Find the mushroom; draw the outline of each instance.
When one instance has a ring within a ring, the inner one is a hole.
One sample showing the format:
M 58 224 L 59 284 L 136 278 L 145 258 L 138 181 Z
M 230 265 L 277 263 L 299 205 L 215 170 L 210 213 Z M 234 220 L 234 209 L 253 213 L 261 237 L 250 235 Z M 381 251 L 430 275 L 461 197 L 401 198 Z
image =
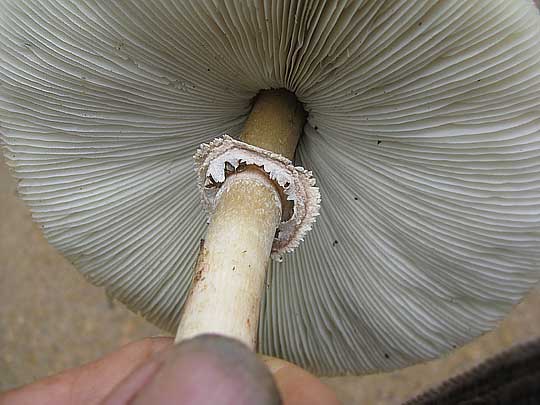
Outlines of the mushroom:
M 205 240 L 201 245 L 191 289 L 185 302 L 176 341 L 206 333 L 217 333 L 239 339 L 252 348 L 256 347 L 259 315 L 267 264 L 271 253 L 279 259 L 282 253 L 292 251 L 300 242 L 313 223 L 318 212 L 320 197 L 310 173 L 300 167 L 294 167 L 291 162 L 301 130 L 304 125 L 305 112 L 292 93 L 283 90 L 262 92 L 258 95 L 240 136 L 241 142 L 225 136 L 202 146 L 195 157 L 199 175 L 199 183 L 205 205 L 212 214 Z
M 531 0 L 197 1 L 0 1 L 0 137 L 22 196 L 48 239 L 92 282 L 160 327 L 174 332 L 184 314 L 180 337 L 204 332 L 214 326 L 231 330 L 260 352 L 293 361 L 320 376 L 388 370 L 436 357 L 491 329 L 540 278 L 540 15 Z M 228 232 L 235 249 L 220 253 L 228 268 L 208 267 L 209 255 L 230 243 L 219 236 L 212 241 L 211 229 Z M 259 267 L 260 271 L 236 283 L 234 264 Z M 224 219 L 221 225 L 209 224 L 200 208 L 200 196 L 213 218 Z M 312 179 L 316 178 L 321 195 L 320 214 L 311 232 L 299 243 L 317 215 L 318 192 Z M 224 301 L 209 289 L 233 285 Z M 283 259 L 271 261 L 266 276 L 263 270 L 271 249 L 275 258 L 285 252 Z M 217 271 L 201 285 L 198 269 Z M 290 128 L 272 140 L 272 127 Z M 192 155 L 197 151 L 198 174 L 192 170 Z M 239 308 L 242 313 L 226 313 L 225 308 Z M 302 134 L 295 152 L 296 136 Z

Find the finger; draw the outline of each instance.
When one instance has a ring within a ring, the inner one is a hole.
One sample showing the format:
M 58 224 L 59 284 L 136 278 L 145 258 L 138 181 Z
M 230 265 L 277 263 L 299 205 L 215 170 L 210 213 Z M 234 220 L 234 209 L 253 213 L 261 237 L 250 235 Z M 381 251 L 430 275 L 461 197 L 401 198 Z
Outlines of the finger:
M 334 392 L 317 378 L 299 367 L 285 361 L 279 359 L 263 356 L 262 359 L 273 375 L 283 400 L 283 405 L 339 405 L 340 403 Z
M 205 405 L 209 404 L 238 405 L 260 404 L 265 405 L 277 405 L 281 403 L 279 392 L 269 371 L 254 353 L 241 343 L 235 340 L 215 335 L 204 335 L 181 343 L 157 356 L 144 366 L 127 377 L 104 401 L 104 405 L 145 404 L 168 404 Z
M 172 338 L 147 338 L 125 346 L 119 350 L 100 359 L 80 367 L 71 369 L 20 388 L 12 390 L 0 395 L 0 405 L 47 404 L 69 405 L 74 404 L 98 405 L 108 393 L 121 381 L 135 369 L 159 352 L 172 344 Z

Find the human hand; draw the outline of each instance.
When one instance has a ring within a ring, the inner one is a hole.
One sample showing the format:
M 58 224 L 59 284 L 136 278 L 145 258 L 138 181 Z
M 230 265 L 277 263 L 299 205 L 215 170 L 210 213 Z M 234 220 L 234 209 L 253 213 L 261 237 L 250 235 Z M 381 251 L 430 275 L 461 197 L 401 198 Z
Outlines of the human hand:
M 222 337 L 207 335 L 174 346 L 171 338 L 149 338 L 129 344 L 117 351 L 89 364 L 66 371 L 0 395 L 0 405 L 51 404 L 63 405 L 88 404 L 117 405 L 131 403 L 199 405 L 212 404 L 235 404 L 334 405 L 339 403 L 334 393 L 314 376 L 285 361 L 266 357 L 262 360 L 239 343 Z

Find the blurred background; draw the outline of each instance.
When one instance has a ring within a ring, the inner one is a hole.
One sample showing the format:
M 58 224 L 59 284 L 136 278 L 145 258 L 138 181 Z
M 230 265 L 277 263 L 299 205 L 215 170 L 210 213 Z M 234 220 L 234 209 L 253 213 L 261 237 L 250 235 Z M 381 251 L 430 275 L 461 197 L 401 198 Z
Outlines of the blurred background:
M 77 366 L 95 359 L 131 341 L 147 336 L 160 335 L 161 331 L 125 309 L 122 305 L 107 298 L 103 290 L 90 285 L 45 240 L 37 226 L 33 224 L 28 209 L 16 197 L 15 182 L 9 175 L 7 167 L 0 157 L 0 391 L 20 386 L 67 368 Z M 540 290 L 537 289 L 493 332 L 482 337 L 442 359 L 388 374 L 323 379 L 326 383 L 335 389 L 344 404 L 397 404 L 444 380 L 477 364 L 484 359 L 513 345 L 540 336 Z

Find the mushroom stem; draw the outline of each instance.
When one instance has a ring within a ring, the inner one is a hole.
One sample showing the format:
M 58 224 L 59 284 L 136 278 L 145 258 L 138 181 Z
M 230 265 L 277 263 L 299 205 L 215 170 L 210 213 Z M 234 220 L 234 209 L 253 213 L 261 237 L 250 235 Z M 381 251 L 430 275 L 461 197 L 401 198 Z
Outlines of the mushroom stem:
M 205 333 L 215 333 L 236 338 L 253 348 L 255 347 L 260 304 L 267 265 L 275 231 L 281 217 L 281 203 L 278 191 L 265 174 L 256 168 L 252 168 L 243 172 L 229 176 L 221 188 L 219 200 L 199 255 L 193 283 L 184 311 L 177 335 L 177 341 Z
M 306 113 L 294 94 L 282 89 L 277 90 L 270 90 L 261 92 L 257 97 L 250 114 L 244 126 L 240 139 L 244 142 L 282 155 L 291 160 L 294 158 L 297 144 L 305 122 Z
M 245 343 L 252 349 L 256 349 L 260 302 L 265 289 L 264 283 L 275 232 L 280 222 L 283 208 L 278 187 L 261 169 L 250 165 L 246 170 L 228 175 L 216 198 L 216 207 L 211 218 L 205 241 L 201 248 L 194 275 L 192 286 L 184 307 L 176 338 L 176 342 L 205 333 L 215 333 L 235 338 Z M 284 90 L 262 91 L 257 98 L 240 137 L 242 141 L 284 155 L 292 160 L 305 120 L 305 112 L 293 94 Z

